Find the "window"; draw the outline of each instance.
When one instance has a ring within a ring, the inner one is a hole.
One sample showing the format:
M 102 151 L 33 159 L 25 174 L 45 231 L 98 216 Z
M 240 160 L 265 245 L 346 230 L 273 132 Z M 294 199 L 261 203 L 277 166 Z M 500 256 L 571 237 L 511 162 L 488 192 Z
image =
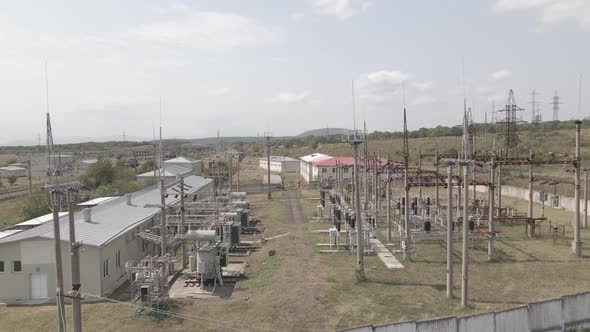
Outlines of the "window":
M 322 168 L 322 173 L 327 173 L 327 169 L 326 168 Z
M 5 272 L 4 261 L 0 261 L 0 273 L 3 272 Z
M 332 173 L 336 173 L 336 169 L 334 168 L 332 168 Z
M 120 251 L 117 251 L 116 256 L 116 267 L 119 268 L 121 267 L 121 255 Z
M 349 173 L 349 168 L 344 168 L 344 173 Z
M 13 272 L 22 272 L 22 265 L 20 260 L 16 261 L 17 260 L 13 261 Z
M 109 270 L 109 261 L 107 258 L 103 263 L 103 278 L 105 278 L 110 275 Z

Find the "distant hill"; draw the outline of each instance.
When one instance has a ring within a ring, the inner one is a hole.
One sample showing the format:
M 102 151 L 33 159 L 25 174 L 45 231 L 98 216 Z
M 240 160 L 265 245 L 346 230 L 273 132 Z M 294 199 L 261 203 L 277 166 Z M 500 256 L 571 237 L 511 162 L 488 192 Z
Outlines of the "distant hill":
M 296 137 L 317 136 L 338 135 L 347 133 L 353 131 L 349 129 L 339 128 L 318 128 L 320 129 L 315 129 L 306 131 L 296 136 Z

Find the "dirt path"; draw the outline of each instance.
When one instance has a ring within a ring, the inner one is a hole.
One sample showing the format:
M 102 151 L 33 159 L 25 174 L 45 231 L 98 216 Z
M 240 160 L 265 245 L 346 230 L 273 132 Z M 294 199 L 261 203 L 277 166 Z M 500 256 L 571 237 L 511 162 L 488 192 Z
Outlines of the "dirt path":
M 284 207 L 285 215 L 284 222 L 288 224 L 302 224 L 307 222 L 307 218 L 304 214 L 303 209 L 301 203 L 301 194 L 299 190 L 290 190 L 285 192 L 285 209 Z

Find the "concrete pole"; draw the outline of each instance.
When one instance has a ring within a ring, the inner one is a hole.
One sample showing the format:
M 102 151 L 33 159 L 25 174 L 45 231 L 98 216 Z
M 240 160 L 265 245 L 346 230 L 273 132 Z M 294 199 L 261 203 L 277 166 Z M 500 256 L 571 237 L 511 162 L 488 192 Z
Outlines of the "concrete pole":
M 81 301 L 79 292 L 81 287 L 80 274 L 80 265 L 79 246 L 76 242 L 75 235 L 75 222 L 74 217 L 75 209 L 74 205 L 75 197 L 75 193 L 72 191 L 68 191 L 68 210 L 69 228 L 70 256 L 71 270 L 72 292 L 73 326 L 75 332 L 79 332 L 82 331 Z
M 374 209 L 375 227 L 376 227 L 374 236 L 378 235 L 377 234 L 377 228 L 379 213 L 379 203 L 378 180 L 378 176 L 377 159 L 376 154 L 374 154 L 373 159 L 373 183 L 374 189 L 373 187 L 374 199 Z
M 502 166 L 498 166 L 498 176 L 497 203 L 497 217 L 500 217 L 500 212 L 502 205 Z
M 494 228 L 494 213 L 495 207 L 494 209 L 495 197 L 494 193 L 495 185 L 495 156 L 493 156 L 491 161 L 490 170 L 490 178 L 489 193 L 488 197 L 489 201 L 488 218 L 488 229 L 489 233 L 488 244 L 488 261 L 493 260 L 494 250 L 494 241 L 495 237 Z
M 421 177 L 422 169 L 422 152 L 420 148 L 419 153 L 418 166 L 419 170 L 418 175 L 418 182 L 421 184 L 422 184 L 422 175 Z M 419 200 L 420 210 L 419 215 L 422 215 L 422 210 L 423 206 L 422 202 L 423 192 L 422 187 L 420 184 L 419 189 Z
M 438 187 L 439 181 L 439 153 L 438 148 L 436 148 L 435 155 L 435 159 L 436 165 L 435 163 L 436 181 L 435 192 L 436 210 L 437 218 L 439 211 L 440 207 L 439 200 L 439 185 Z
M 65 306 L 63 294 L 63 273 L 61 249 L 61 245 L 59 217 L 59 193 L 51 191 L 50 196 L 52 202 L 53 222 L 54 244 L 54 248 L 56 267 L 56 284 L 57 288 L 56 293 L 56 298 L 58 313 L 57 311 L 58 327 L 58 331 L 64 332 L 66 329 Z
M 463 208 L 463 244 L 462 253 L 463 251 L 462 260 L 462 292 L 461 303 L 464 308 L 468 305 L 468 255 L 469 233 L 469 199 L 469 188 L 468 184 L 469 176 L 469 163 L 465 162 L 463 166 L 463 179 L 464 177 L 463 186 L 464 195 Z
M 270 166 L 271 168 L 270 161 L 270 136 L 268 136 L 266 137 L 267 141 L 267 172 L 268 190 L 267 197 L 269 201 L 271 198 L 271 177 Z
M 459 187 L 459 190 L 457 190 L 457 210 L 456 214 L 458 217 L 461 216 L 461 211 L 462 201 L 461 196 L 462 198 L 462 191 Z M 457 168 L 457 174 L 460 181 L 460 182 L 464 182 L 462 181 L 461 180 L 461 171 L 462 167 L 460 166 L 458 167 Z
M 588 227 L 588 172 L 590 171 L 589 167 L 584 169 L 585 174 L 584 183 L 584 218 L 583 227 L 586 228 Z
M 409 196 L 410 188 L 408 176 L 408 163 L 406 158 L 406 166 L 404 171 L 405 181 L 405 199 L 404 220 L 404 224 L 405 240 L 406 244 L 405 249 L 403 253 L 403 259 L 410 259 L 410 236 L 411 238 L 410 229 L 410 194 Z
M 233 154 L 231 154 L 229 160 L 230 160 L 229 165 L 229 192 L 231 195 L 233 183 Z
M 30 158 L 27 162 L 28 168 L 28 193 L 29 197 L 32 196 L 32 174 L 31 165 L 31 161 Z
M 182 235 L 186 234 L 185 223 L 185 190 L 184 179 L 185 178 L 181 177 L 180 182 L 180 206 L 181 204 L 180 215 L 181 218 L 180 223 L 180 234 Z M 184 241 L 182 241 L 181 246 L 182 262 L 182 266 L 181 270 L 185 268 L 188 263 L 186 248 Z
M 237 184 L 236 189 L 239 193 L 240 189 L 240 156 L 238 153 L 237 164 Z
M 453 264 L 452 260 L 453 242 L 453 224 L 452 189 L 452 171 L 453 163 L 449 161 L 447 168 L 447 284 L 447 297 L 452 299 L 453 295 Z
M 357 262 L 358 278 L 361 280 L 365 280 L 364 261 L 364 253 L 363 236 L 362 232 L 363 228 L 361 215 L 360 204 L 360 200 L 358 163 L 358 145 L 362 142 L 354 140 L 353 144 L 354 164 L 353 168 L 354 176 L 355 204 L 355 214 L 356 222 L 355 226 L 356 230 L 357 250 Z
M 166 249 L 167 245 L 166 240 L 166 210 L 165 203 L 166 205 L 165 190 L 164 184 L 165 182 L 163 178 L 160 182 L 161 205 L 161 222 L 160 226 L 161 244 L 161 255 L 162 257 L 166 255 L 167 250 Z M 166 269 L 167 271 L 167 266 Z
M 390 198 L 391 190 L 390 170 L 388 167 L 387 171 L 386 194 L 386 207 L 387 229 L 387 242 L 391 242 L 392 233 L 391 226 L 391 196 Z
M 528 216 L 529 220 L 528 235 L 529 238 L 533 238 L 535 235 L 535 225 L 533 211 L 533 163 L 532 165 L 533 153 L 531 149 L 529 152 L 529 158 L 530 162 L 529 167 L 529 184 L 528 201 L 529 199 L 528 206 Z
M 366 152 L 366 147 L 365 149 L 364 162 L 363 173 L 364 177 L 363 178 L 364 200 L 363 209 L 366 214 L 368 207 L 368 160 L 368 156 Z
M 579 258 L 582 257 L 582 251 L 580 239 L 580 154 L 581 136 L 580 138 L 581 130 L 581 121 L 577 120 L 575 123 L 576 129 L 576 145 L 575 156 L 576 160 L 575 169 L 575 215 L 573 248 L 573 252 L 575 256 Z

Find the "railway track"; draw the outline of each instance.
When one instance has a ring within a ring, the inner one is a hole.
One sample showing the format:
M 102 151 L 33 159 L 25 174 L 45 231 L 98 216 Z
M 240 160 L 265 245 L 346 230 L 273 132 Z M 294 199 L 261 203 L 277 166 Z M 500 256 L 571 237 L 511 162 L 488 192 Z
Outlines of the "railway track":
M 301 205 L 301 199 L 299 190 L 289 190 L 284 192 L 285 200 L 285 215 L 284 222 L 288 224 L 302 224 L 307 222 L 307 218 L 306 218 Z

